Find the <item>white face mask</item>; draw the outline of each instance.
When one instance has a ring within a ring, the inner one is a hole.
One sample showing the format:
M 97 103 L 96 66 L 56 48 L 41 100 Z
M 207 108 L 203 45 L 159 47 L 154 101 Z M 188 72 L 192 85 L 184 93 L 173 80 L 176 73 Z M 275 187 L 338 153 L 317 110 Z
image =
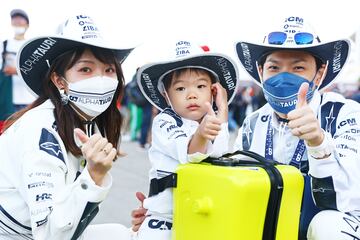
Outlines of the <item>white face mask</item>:
M 21 35 L 25 33 L 26 32 L 26 28 L 24 27 L 13 27 L 13 28 L 15 35 Z
M 103 77 L 97 76 L 91 78 L 85 79 L 74 83 L 68 82 L 68 89 L 69 87 L 68 97 L 69 101 L 73 103 L 77 107 L 84 113 L 89 116 L 94 117 L 99 115 L 105 111 L 110 105 L 118 85 L 118 80 L 116 79 L 104 76 Z

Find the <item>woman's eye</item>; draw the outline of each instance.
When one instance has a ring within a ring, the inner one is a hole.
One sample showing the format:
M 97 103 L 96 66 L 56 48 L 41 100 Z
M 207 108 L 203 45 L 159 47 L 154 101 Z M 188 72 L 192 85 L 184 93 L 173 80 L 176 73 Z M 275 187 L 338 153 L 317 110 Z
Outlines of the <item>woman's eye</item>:
M 91 72 L 91 69 L 88 67 L 84 67 L 79 70 L 82 72 L 88 73 Z
M 106 69 L 107 74 L 108 73 L 112 73 L 116 72 L 116 69 L 114 67 L 110 67 Z

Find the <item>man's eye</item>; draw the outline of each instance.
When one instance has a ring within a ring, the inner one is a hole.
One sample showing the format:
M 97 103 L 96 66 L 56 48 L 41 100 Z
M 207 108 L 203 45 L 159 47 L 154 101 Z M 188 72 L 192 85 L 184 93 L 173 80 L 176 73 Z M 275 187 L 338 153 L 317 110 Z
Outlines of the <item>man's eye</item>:
M 295 69 L 298 70 L 303 70 L 306 69 L 302 66 L 296 66 Z
M 274 65 L 269 65 L 267 68 L 267 69 L 272 70 L 277 70 L 278 68 L 278 66 Z

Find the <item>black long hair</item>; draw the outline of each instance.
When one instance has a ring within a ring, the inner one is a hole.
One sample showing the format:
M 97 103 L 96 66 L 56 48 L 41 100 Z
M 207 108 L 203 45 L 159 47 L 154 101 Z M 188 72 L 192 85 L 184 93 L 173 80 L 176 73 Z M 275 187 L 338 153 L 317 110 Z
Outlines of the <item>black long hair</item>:
M 6 120 L 3 132 L 9 127 L 26 112 L 40 105 L 50 98 L 55 107 L 54 112 L 58 134 L 59 134 L 67 150 L 71 152 L 74 156 L 79 156 L 82 154 L 80 148 L 75 144 L 73 128 L 79 128 L 85 131 L 83 121 L 69 104 L 63 105 L 61 102 L 60 94 L 58 89 L 51 80 L 51 75 L 54 73 L 64 77 L 66 71 L 72 67 L 78 61 L 85 50 L 89 49 L 97 59 L 106 64 L 115 64 L 117 76 L 119 82 L 112 101 L 109 107 L 101 114 L 94 119 L 102 135 L 106 137 L 111 144 L 116 148 L 120 142 L 121 134 L 121 128 L 123 119 L 117 107 L 117 102 L 122 100 L 124 88 L 124 78 L 120 62 L 119 61 L 112 50 L 95 47 L 85 46 L 75 48 L 60 55 L 53 61 L 45 76 L 42 81 L 43 90 L 40 96 L 31 104 L 24 109 L 15 113 Z

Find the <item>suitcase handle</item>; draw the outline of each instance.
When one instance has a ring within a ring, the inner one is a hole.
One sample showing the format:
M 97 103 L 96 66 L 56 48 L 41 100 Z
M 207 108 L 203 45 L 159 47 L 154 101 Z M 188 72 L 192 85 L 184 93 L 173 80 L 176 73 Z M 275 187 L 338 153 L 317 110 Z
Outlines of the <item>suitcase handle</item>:
M 251 158 L 262 164 L 262 165 L 273 166 L 280 164 L 282 164 L 274 160 L 268 160 L 259 154 L 255 152 L 246 150 L 237 150 L 237 151 L 230 153 L 224 154 L 222 157 L 218 158 L 208 158 L 210 159 L 204 161 L 207 162 L 212 163 L 216 165 L 228 166 L 232 166 L 240 164 L 254 164 L 254 162 L 252 161 L 240 160 L 236 161 L 231 157 L 238 155 L 243 155 Z

